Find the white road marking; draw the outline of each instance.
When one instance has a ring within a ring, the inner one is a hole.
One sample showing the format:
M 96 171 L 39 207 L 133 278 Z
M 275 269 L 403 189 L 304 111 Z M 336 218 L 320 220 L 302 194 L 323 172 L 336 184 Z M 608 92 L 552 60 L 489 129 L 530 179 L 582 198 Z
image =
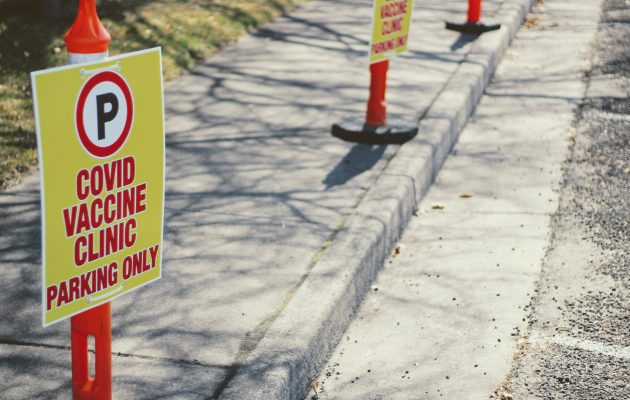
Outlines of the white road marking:
M 536 345 L 546 344 L 550 343 L 565 347 L 575 348 L 586 351 L 600 354 L 626 360 L 630 360 L 630 346 L 622 346 L 604 343 L 586 339 L 575 338 L 567 335 L 562 335 L 544 336 L 539 331 L 529 336 L 529 342 Z
M 603 120 L 614 121 L 630 121 L 630 114 L 624 114 L 614 113 L 602 111 L 592 111 L 585 114 L 587 118 Z

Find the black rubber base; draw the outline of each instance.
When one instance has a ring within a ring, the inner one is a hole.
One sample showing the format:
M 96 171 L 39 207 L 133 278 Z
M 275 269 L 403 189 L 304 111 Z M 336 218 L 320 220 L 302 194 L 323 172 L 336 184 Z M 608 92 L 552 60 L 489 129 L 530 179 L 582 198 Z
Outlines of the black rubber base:
M 418 131 L 418 125 L 401 121 L 383 126 L 371 126 L 351 120 L 338 124 L 332 124 L 331 134 L 335 137 L 348 142 L 371 144 L 402 144 L 408 141 L 417 135 Z
M 468 22 L 461 24 L 456 23 L 446 22 L 446 29 L 456 31 L 461 33 L 476 34 L 481 34 L 485 32 L 492 31 L 500 29 L 501 25 L 499 24 L 486 25 L 482 23 L 476 23 Z

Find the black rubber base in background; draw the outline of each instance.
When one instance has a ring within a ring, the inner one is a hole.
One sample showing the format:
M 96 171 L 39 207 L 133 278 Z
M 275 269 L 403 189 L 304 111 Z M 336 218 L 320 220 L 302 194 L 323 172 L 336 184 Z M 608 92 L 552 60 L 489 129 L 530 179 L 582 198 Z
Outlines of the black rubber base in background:
M 477 34 L 481 34 L 486 32 L 500 29 L 501 25 L 497 24 L 486 25 L 482 23 L 476 22 L 478 23 L 468 22 L 461 24 L 449 22 L 446 22 L 446 29 L 456 31 L 462 33 Z
M 348 142 L 372 144 L 402 144 L 408 141 L 417 135 L 418 131 L 418 124 L 399 120 L 391 120 L 386 126 L 370 126 L 361 121 L 353 119 L 349 119 L 338 124 L 332 124 L 331 134 L 335 137 Z

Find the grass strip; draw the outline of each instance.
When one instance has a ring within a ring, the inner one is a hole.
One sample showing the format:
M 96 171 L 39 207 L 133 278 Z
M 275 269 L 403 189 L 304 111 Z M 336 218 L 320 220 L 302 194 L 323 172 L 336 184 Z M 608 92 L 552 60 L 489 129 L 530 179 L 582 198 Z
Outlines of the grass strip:
M 98 11 L 104 25 L 113 38 L 109 54 L 114 55 L 158 46 L 162 46 L 165 79 L 169 80 L 180 75 L 245 33 L 285 13 L 305 0 L 103 0 L 97 2 Z M 44 8 L 42 0 L 0 0 L 0 191 L 5 190 L 19 180 L 20 176 L 36 167 L 37 158 L 29 72 L 66 64 L 66 54 L 63 36 L 74 20 L 74 11 L 68 5 L 77 2 L 65 3 L 65 16 L 57 18 L 44 17 Z

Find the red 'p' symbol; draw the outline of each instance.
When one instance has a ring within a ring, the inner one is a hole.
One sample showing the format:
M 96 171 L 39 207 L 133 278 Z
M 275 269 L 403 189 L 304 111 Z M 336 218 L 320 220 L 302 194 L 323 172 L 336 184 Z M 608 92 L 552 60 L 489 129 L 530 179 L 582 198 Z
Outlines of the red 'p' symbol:
M 83 148 L 91 155 L 98 158 L 106 158 L 113 155 L 122 148 L 129 136 L 133 120 L 134 109 L 132 93 L 125 79 L 119 74 L 113 71 L 104 71 L 94 75 L 85 82 L 78 95 L 75 113 L 75 121 L 78 138 Z

